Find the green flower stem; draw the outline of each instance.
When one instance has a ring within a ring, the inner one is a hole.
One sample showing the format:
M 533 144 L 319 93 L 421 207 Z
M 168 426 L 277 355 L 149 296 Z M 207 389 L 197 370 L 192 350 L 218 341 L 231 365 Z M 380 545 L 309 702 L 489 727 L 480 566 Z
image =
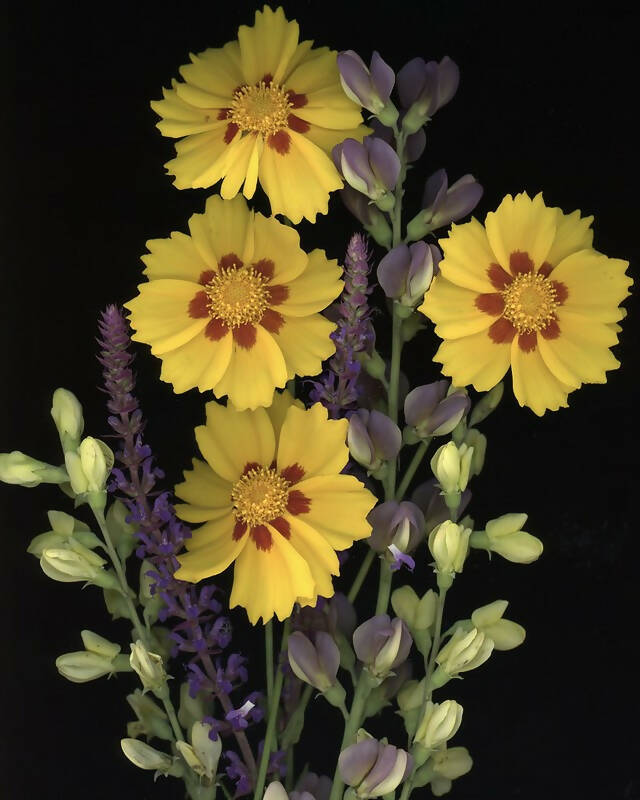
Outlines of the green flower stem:
M 277 715 L 279 707 L 280 697 L 282 691 L 284 676 L 282 669 L 278 668 L 275 677 L 272 697 L 272 701 L 269 707 L 268 718 L 263 750 L 258 769 L 254 794 L 254 800 L 262 800 L 266 778 L 269 759 L 275 741 Z M 284 626 L 281 647 L 281 654 L 286 650 L 289 632 L 290 620 L 286 619 Z
M 430 443 L 430 439 L 420 442 L 409 465 L 406 470 L 396 491 L 395 496 L 396 501 L 401 501 L 405 494 L 412 480 L 428 449 Z
M 265 651 L 266 673 L 267 703 L 267 707 L 270 711 L 273 694 L 274 686 L 274 659 L 273 636 L 273 627 L 272 622 L 270 619 L 265 625 L 264 629 L 265 637 Z
M 369 547 L 365 558 L 364 558 L 347 596 L 348 600 L 352 603 L 354 602 L 371 567 L 377 553 Z
M 313 691 L 313 686 L 306 684 L 300 699 L 281 736 L 281 744 L 284 749 L 293 750 L 293 747 L 299 739 L 299 732 L 302 730 L 305 712 Z
M 375 615 L 385 614 L 387 612 L 391 591 L 393 573 L 390 568 L 390 563 L 384 558 L 380 558 L 380 572 L 379 585 Z

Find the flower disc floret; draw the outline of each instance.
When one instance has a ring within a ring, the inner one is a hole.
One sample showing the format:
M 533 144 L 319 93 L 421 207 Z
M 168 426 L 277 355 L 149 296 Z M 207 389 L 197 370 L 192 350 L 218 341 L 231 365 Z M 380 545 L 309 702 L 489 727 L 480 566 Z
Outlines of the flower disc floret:
M 245 324 L 254 324 L 260 321 L 269 303 L 269 294 L 267 286 L 268 279 L 252 267 L 239 267 L 235 265 L 229 268 L 222 268 L 204 287 L 208 300 L 207 306 L 211 317 L 221 319 L 229 328 L 233 329 Z
M 248 471 L 234 484 L 231 495 L 237 519 L 251 526 L 264 524 L 282 515 L 286 509 L 290 484 L 275 468 L 255 467 Z
M 504 300 L 504 317 L 509 320 L 520 334 L 542 331 L 555 319 L 555 311 L 559 305 L 557 291 L 552 282 L 542 274 L 527 273 L 516 275 L 512 283 L 501 293 Z
M 253 86 L 243 86 L 234 93 L 233 101 L 227 118 L 244 132 L 253 132 L 268 136 L 288 127 L 288 119 L 290 111 L 293 107 L 290 97 L 284 88 L 273 83 L 267 84 L 263 81 Z

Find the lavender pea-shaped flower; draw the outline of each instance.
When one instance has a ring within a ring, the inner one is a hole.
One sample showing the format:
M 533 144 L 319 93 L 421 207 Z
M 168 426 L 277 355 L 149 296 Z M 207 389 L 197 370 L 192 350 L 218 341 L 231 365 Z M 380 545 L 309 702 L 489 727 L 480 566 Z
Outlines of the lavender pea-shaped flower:
M 367 136 L 362 143 L 349 137 L 332 149 L 332 157 L 337 168 L 350 186 L 370 199 L 383 211 L 391 211 L 396 200 L 393 194 L 400 172 L 400 161 L 394 149 L 379 137 Z
M 407 237 L 408 241 L 418 240 L 435 230 L 445 227 L 464 218 L 474 210 L 483 195 L 483 186 L 470 174 L 466 174 L 449 186 L 447 173 L 444 169 L 440 169 L 430 176 L 426 183 L 422 203 L 422 209 L 407 225 Z
M 397 78 L 397 87 L 402 107 L 408 110 L 402 124 L 406 133 L 411 134 L 418 130 L 442 107 L 452 99 L 458 88 L 460 75 L 458 66 L 446 55 L 439 63 L 435 61 L 426 62 L 420 57 L 412 59 L 399 71 Z
M 398 116 L 398 111 L 389 99 L 395 83 L 395 75 L 392 69 L 382 58 L 378 52 L 374 50 L 369 69 L 357 53 L 351 50 L 347 50 L 338 54 L 337 61 L 342 87 L 348 97 L 374 114 L 385 124 L 393 124 Z

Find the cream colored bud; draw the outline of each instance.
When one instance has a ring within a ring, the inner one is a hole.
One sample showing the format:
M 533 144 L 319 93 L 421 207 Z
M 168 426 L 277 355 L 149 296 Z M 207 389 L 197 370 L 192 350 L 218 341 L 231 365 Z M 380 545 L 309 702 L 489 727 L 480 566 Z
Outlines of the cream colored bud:
M 114 463 L 114 455 L 108 446 L 101 441 L 92 437 L 86 437 L 81 443 L 78 449 L 82 469 L 86 477 L 88 492 L 101 492 L 105 490 L 105 485 Z
M 420 681 L 412 680 L 407 682 L 400 691 L 397 696 L 397 703 L 401 711 L 410 711 L 421 707 L 425 696 L 425 679 Z
M 63 388 L 59 388 L 53 393 L 51 415 L 57 428 L 62 446 L 64 451 L 71 450 L 75 451 L 78 447 L 84 427 L 82 407 L 76 396 L 71 392 Z
M 463 443 L 458 448 L 460 460 L 460 474 L 458 482 L 458 491 L 462 492 L 466 489 L 471 472 L 471 470 L 474 454 L 474 447 Z
M 142 769 L 158 771 L 162 773 L 166 773 L 171 769 L 173 761 L 171 757 L 136 739 L 126 738 L 121 740 L 121 747 L 126 757 L 136 766 Z
M 106 657 L 93 652 L 80 651 L 63 654 L 56 659 L 56 667 L 61 675 L 70 681 L 76 683 L 85 683 L 113 673 L 114 669 L 112 659 Z
M 523 513 L 508 513 L 488 522 L 486 526 L 486 532 L 492 538 L 498 538 L 521 530 L 527 520 L 528 515 Z
M 454 780 L 466 774 L 471 770 L 473 763 L 468 751 L 465 747 L 454 747 L 445 749 L 433 755 L 430 762 L 433 770 L 440 777 L 450 780 Z
M 458 491 L 458 484 L 460 476 L 460 459 L 457 446 L 453 441 L 451 441 L 437 449 L 431 460 L 431 468 L 434 475 L 438 481 L 442 490 L 448 493 Z
M 486 661 L 490 656 L 494 646 L 493 641 L 478 629 L 474 628 L 468 632 L 460 628 L 454 632 L 450 640 L 440 651 L 436 657 L 437 662 L 447 675 L 452 676 L 476 668 Z
M 507 514 L 487 523 L 485 531 L 488 548 L 511 562 L 526 564 L 531 563 L 539 558 L 543 551 L 543 544 L 538 538 L 521 529 L 526 522 L 527 514 Z
M 473 453 L 470 464 L 470 475 L 479 475 L 483 468 L 486 454 L 487 442 L 486 436 L 476 429 L 472 428 L 467 431 L 463 442 L 469 447 L 473 449 Z
M 65 451 L 65 464 L 72 490 L 76 495 L 83 495 L 88 489 L 88 481 L 83 469 L 80 456 L 77 451 Z
M 48 577 L 61 582 L 79 582 L 83 581 L 96 582 L 106 561 L 92 551 L 74 542 L 73 550 L 69 547 L 47 548 L 43 550 L 40 561 L 41 567 Z
M 289 800 L 289 796 L 284 787 L 279 781 L 274 781 L 269 784 L 264 794 L 263 800 Z M 310 794 L 304 791 L 303 795 Z
M 214 741 L 209 738 L 210 725 L 198 721 L 193 724 L 191 731 L 191 744 L 181 741 L 176 742 L 176 746 L 187 764 L 197 775 L 211 781 L 215 778 L 222 747 L 222 742 L 220 736 Z
M 413 740 L 428 750 L 437 750 L 455 735 L 460 726 L 463 712 L 462 706 L 453 700 L 447 700 L 441 703 L 427 702 L 425 712 Z
M 145 691 L 150 690 L 155 693 L 162 692 L 166 687 L 167 675 L 164 668 L 162 657 L 159 655 L 148 651 L 141 640 L 137 640 L 136 642 L 131 644 L 130 665 L 140 678 Z
M 437 596 L 433 590 L 429 590 L 421 599 L 410 585 L 405 585 L 395 590 L 391 596 L 391 602 L 396 615 L 405 621 L 411 631 L 420 631 L 429 630 L 435 619 L 435 615 Z
M 89 630 L 81 630 L 81 637 L 86 650 L 95 654 L 111 660 L 115 658 L 121 650 L 120 646 Z
M 428 543 L 429 548 L 435 560 L 437 571 L 443 573 L 451 575 L 462 571 L 469 547 L 469 538 L 472 531 L 447 519 L 434 529 L 429 536 Z
M 19 485 L 28 488 L 34 487 L 43 482 L 60 484 L 68 482 L 69 478 L 66 470 L 62 467 L 57 467 L 35 459 L 19 451 L 13 451 L 9 453 L 0 453 L 0 481 L 10 484 Z
M 486 634 L 494 643 L 495 649 L 501 651 L 511 650 L 520 645 L 525 640 L 526 632 L 522 626 L 510 620 L 504 619 L 502 617 L 508 605 L 507 601 L 499 600 L 475 610 L 472 615 L 471 620 L 474 626 Z

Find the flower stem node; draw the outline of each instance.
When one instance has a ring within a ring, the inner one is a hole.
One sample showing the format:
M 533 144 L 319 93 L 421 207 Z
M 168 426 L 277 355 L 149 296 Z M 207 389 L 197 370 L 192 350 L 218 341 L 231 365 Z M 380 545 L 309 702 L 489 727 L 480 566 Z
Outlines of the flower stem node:
M 538 538 L 522 530 L 522 526 L 526 523 L 527 514 L 510 513 L 500 517 L 487 523 L 485 531 L 473 532 L 469 543 L 473 547 L 497 553 L 506 559 L 514 563 L 529 564 L 536 560 L 542 554 L 543 544 Z
M 43 483 L 62 484 L 68 482 L 69 476 L 64 467 L 57 467 L 35 459 L 19 451 L 13 451 L 9 453 L 0 453 L 0 481 L 9 484 L 20 485 L 26 488 L 31 488 Z
M 462 706 L 453 700 L 447 700 L 441 703 L 427 702 L 424 714 L 414 737 L 414 742 L 420 745 L 426 752 L 428 757 L 429 752 L 440 749 L 447 741 L 453 737 L 460 727 L 463 711 Z M 419 766 L 423 765 L 419 762 Z
M 78 448 L 84 427 L 84 423 L 82 407 L 76 396 L 68 390 L 63 388 L 58 388 L 53 392 L 51 415 L 58 431 L 63 451 L 74 451 Z
M 172 775 L 176 777 L 181 777 L 183 773 L 182 766 L 174 761 L 170 756 L 157 750 L 149 745 L 136 739 L 130 738 L 125 738 L 121 740 L 121 747 L 124 754 L 134 765 L 142 769 L 155 771 L 157 775 Z
M 464 443 L 458 446 L 452 441 L 438 448 L 431 460 L 431 470 L 438 481 L 444 494 L 459 493 L 465 490 L 469 479 L 473 454 L 473 449 Z
M 361 799 L 381 797 L 392 792 L 403 782 L 413 769 L 413 758 L 404 750 L 371 738 L 365 738 L 341 751 L 338 762 L 338 768 L 341 776 L 345 783 L 353 788 L 355 797 Z
M 373 617 L 363 623 L 354 631 L 353 638 L 354 649 L 357 656 L 367 669 L 378 685 L 395 668 L 407 659 L 412 645 L 412 638 L 404 621 L 397 617 L 391 620 L 387 614 L 382 614 Z
M 130 664 L 133 670 L 138 674 L 143 686 L 143 692 L 152 691 L 157 696 L 161 698 L 166 694 L 168 677 L 164 667 L 162 657 L 159 655 L 148 651 L 141 640 L 137 640 L 136 642 L 131 644 Z
M 349 450 L 353 458 L 370 472 L 377 472 L 385 462 L 396 458 L 402 446 L 402 435 L 399 428 L 391 419 L 381 412 L 374 410 L 359 409 L 350 417 L 347 438 Z
M 184 760 L 193 772 L 201 778 L 206 785 L 210 785 L 215 778 L 222 747 L 222 740 L 219 735 L 215 741 L 210 738 L 211 725 L 196 720 L 191 727 L 191 744 L 181 741 L 176 741 L 176 746 Z

